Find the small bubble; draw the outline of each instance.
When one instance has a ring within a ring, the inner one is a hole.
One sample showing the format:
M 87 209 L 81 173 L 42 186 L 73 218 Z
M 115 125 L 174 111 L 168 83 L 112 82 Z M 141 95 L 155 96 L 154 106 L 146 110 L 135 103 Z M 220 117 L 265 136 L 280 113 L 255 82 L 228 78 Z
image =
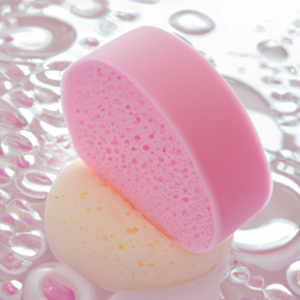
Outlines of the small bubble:
M 155 138 L 154 137 L 154 134 L 150 134 L 149 137 L 151 139 Z
M 148 145 L 144 145 L 143 148 L 143 150 L 148 151 L 150 150 L 148 149 L 150 149 Z
M 243 284 L 249 281 L 250 277 L 250 272 L 247 268 L 243 267 L 238 267 L 232 270 L 231 269 L 230 275 L 230 279 L 235 283 L 239 284 Z
M 183 197 L 183 201 L 186 203 L 189 202 L 189 198 L 185 197 L 184 199 Z

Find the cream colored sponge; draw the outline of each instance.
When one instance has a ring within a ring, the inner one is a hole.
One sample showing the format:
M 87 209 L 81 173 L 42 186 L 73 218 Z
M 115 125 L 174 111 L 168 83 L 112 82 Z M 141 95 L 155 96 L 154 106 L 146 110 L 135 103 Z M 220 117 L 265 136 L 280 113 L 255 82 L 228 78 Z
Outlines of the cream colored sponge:
M 64 169 L 54 183 L 48 196 L 46 207 L 45 223 L 47 236 L 53 252 L 64 262 L 86 278 L 102 287 L 114 290 L 146 290 L 167 288 L 177 286 L 194 280 L 203 276 L 215 268 L 226 256 L 230 248 L 231 238 L 227 239 L 214 249 L 204 254 L 196 254 L 185 250 L 177 245 L 151 223 L 126 200 L 90 169 L 81 161 L 76 161 Z

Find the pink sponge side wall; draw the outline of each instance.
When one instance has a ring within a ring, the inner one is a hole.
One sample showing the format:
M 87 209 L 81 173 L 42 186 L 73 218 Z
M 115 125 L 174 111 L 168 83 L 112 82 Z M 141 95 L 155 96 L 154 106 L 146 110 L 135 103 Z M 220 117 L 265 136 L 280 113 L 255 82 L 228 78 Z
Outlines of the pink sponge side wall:
M 64 110 L 74 145 L 79 155 L 85 162 L 89 166 L 133 204 L 139 211 L 153 222 L 167 235 L 184 248 L 193 252 L 200 252 L 209 247 L 214 235 L 214 226 L 211 207 L 197 170 L 186 148 L 173 128 L 156 107 L 151 99 L 133 82 L 123 74 L 112 67 L 98 61 L 91 60 L 72 68 L 64 82 L 65 88 L 69 92 L 63 94 L 64 99 Z

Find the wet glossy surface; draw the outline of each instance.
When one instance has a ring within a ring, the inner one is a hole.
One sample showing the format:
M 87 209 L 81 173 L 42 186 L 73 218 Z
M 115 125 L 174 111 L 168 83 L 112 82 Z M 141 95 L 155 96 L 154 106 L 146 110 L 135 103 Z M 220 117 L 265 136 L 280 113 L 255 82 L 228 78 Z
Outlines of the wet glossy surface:
M 0 225 L 0 299 L 20 300 L 23 291 L 33 290 L 37 281 L 30 282 L 29 270 L 32 265 L 39 274 L 45 270 L 56 270 L 53 275 L 39 284 L 40 291 L 48 290 L 38 298 L 62 300 L 49 292 L 51 288 L 61 291 L 70 300 L 80 289 L 84 296 L 75 300 L 99 300 L 95 293 L 108 300 L 109 293 L 97 290 L 81 278 L 74 286 L 59 279 L 69 277 L 63 267 L 43 266 L 42 262 L 55 260 L 47 244 L 44 229 L 44 210 L 45 200 L 53 182 L 65 164 L 77 158 L 65 123 L 60 101 L 60 82 L 64 71 L 71 62 L 99 47 L 118 35 L 143 24 L 150 24 L 174 32 L 208 59 L 224 76 L 247 109 L 260 138 L 273 173 L 274 189 L 270 202 L 260 213 L 236 232 L 228 275 L 221 285 L 222 299 L 229 300 L 300 299 L 299 251 L 300 247 L 299 219 L 300 211 L 300 89 L 299 4 L 296 0 L 264 2 L 264 10 L 261 1 L 216 0 L 203 2 L 195 1 L 165 0 L 106 1 L 58 0 L 5 0 L 0 3 Z

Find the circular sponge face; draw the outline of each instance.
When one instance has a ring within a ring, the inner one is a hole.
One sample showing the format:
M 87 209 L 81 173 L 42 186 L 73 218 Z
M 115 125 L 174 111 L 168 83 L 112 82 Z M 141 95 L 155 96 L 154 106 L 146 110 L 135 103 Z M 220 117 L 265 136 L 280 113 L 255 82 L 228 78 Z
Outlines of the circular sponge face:
M 103 177 L 137 208 L 142 213 L 182 247 L 196 253 L 202 249 L 207 249 L 213 238 L 214 227 L 210 203 L 192 158 L 180 138 L 171 125 L 145 93 L 133 82 L 119 71 L 104 63 L 92 61 L 87 61 L 83 67 L 69 75 L 73 84 L 67 95 L 72 99 L 68 108 L 68 115 L 71 120 L 70 129 L 74 145 L 78 153 L 90 167 Z
M 211 250 L 227 238 L 244 223 L 256 214 L 268 201 L 271 190 L 270 171 L 262 148 L 254 128 L 245 110 L 236 96 L 222 77 L 197 51 L 174 35 L 157 28 L 147 26 L 138 28 L 115 39 L 74 63 L 66 70 L 62 82 L 62 92 L 63 108 L 68 127 L 78 154 L 85 163 L 132 204 L 137 210 L 181 247 L 189 251 L 199 253 Z

